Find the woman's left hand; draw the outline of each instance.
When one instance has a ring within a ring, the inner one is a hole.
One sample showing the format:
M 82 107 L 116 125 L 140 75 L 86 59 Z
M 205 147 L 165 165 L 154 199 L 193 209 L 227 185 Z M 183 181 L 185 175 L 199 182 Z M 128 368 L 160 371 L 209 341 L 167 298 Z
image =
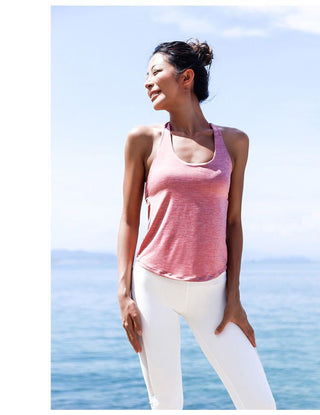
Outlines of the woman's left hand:
M 223 318 L 221 322 L 215 330 L 215 334 L 220 334 L 228 322 L 232 322 L 236 324 L 240 327 L 247 337 L 253 346 L 256 347 L 255 336 L 254 331 L 247 318 L 246 312 L 242 306 L 240 300 L 239 301 L 227 303 L 224 312 Z

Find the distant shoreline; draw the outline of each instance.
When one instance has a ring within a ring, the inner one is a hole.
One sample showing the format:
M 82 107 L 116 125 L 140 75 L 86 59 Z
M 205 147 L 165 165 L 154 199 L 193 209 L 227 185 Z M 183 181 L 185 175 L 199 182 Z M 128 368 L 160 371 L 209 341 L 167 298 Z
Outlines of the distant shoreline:
M 57 249 L 52 249 L 51 254 L 52 266 L 59 266 L 85 265 L 85 264 L 98 266 L 113 267 L 117 266 L 117 257 L 115 254 L 108 252 L 91 251 L 81 250 Z M 243 258 L 241 262 L 246 263 L 313 263 L 320 262 L 320 259 L 295 256 L 287 257 L 277 257 L 265 256 L 267 257 L 251 258 Z

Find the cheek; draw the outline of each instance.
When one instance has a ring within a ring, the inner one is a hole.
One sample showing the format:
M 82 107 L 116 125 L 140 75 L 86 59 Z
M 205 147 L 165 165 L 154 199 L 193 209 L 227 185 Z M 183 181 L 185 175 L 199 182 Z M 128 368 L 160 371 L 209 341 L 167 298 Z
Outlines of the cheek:
M 164 75 L 163 77 L 159 78 L 157 84 L 162 91 L 169 95 L 175 94 L 175 92 L 177 88 L 177 83 L 173 80 L 171 76 L 166 76 Z

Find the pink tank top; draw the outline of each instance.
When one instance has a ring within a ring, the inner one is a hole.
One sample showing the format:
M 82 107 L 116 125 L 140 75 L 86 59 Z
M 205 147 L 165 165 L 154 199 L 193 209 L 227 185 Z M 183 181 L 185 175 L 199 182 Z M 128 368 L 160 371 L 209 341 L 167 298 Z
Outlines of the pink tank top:
M 226 225 L 228 202 L 228 196 L 232 163 L 221 132 L 215 125 L 209 123 L 214 133 L 214 155 L 210 161 L 202 163 L 188 163 L 179 158 L 173 150 L 170 121 L 164 125 L 159 146 L 155 157 L 150 168 L 145 187 L 145 196 L 148 212 L 148 223 L 146 235 L 142 241 L 135 260 L 145 268 L 159 275 L 176 280 L 195 281 L 205 281 L 218 277 L 227 267 Z

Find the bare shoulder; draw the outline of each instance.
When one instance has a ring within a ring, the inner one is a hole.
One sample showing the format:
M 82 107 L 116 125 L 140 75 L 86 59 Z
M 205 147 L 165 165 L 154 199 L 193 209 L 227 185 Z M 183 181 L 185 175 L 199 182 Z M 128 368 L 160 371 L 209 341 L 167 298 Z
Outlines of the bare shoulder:
M 131 128 L 128 132 L 126 143 L 127 148 L 136 153 L 138 153 L 144 157 L 150 152 L 152 151 L 153 145 L 154 143 L 161 134 L 162 125 L 156 124 L 158 125 L 138 125 Z
M 224 142 L 232 160 L 233 165 L 238 157 L 242 157 L 247 158 L 249 145 L 249 138 L 247 134 L 243 131 L 239 129 L 232 127 L 221 126 L 217 126 L 222 133 L 223 138 Z
M 154 138 L 155 134 L 156 136 L 161 130 L 162 125 L 139 125 L 131 128 L 128 133 L 128 139 L 132 141 L 146 141 Z
M 231 145 L 246 146 L 247 146 L 249 142 L 249 138 L 247 134 L 243 131 L 233 127 L 219 126 L 218 127 L 221 131 L 225 142 Z

